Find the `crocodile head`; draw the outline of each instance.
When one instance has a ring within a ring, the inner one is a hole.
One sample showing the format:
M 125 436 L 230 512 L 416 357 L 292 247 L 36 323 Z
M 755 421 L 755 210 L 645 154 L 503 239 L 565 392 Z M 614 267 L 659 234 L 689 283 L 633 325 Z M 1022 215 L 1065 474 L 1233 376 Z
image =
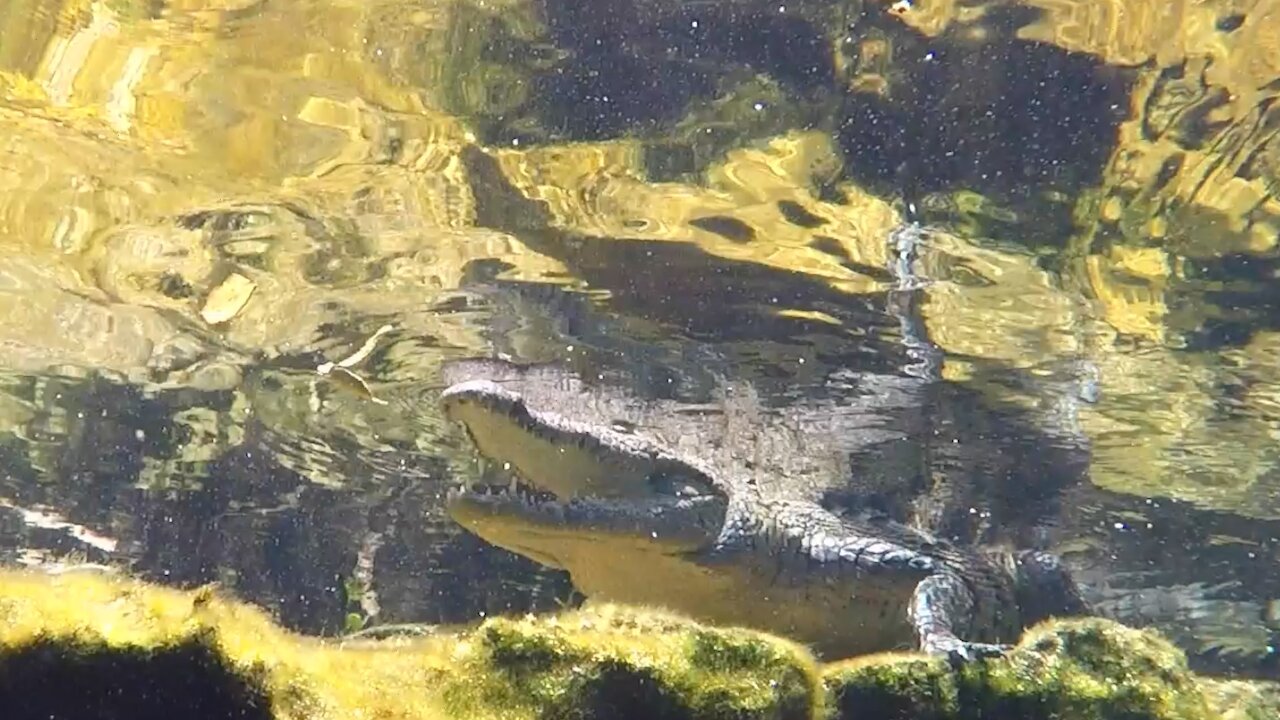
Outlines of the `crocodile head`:
M 679 457 L 640 436 L 605 428 L 582 426 L 559 416 L 530 409 L 520 396 L 490 381 L 478 380 L 455 384 L 442 394 L 445 416 L 462 425 L 479 453 L 511 475 L 504 484 L 463 486 L 450 493 L 447 509 L 455 520 L 487 541 L 548 565 L 578 572 L 577 565 L 620 553 L 635 560 L 638 554 L 676 556 L 710 547 L 721 532 L 729 500 L 726 485 L 695 461 Z

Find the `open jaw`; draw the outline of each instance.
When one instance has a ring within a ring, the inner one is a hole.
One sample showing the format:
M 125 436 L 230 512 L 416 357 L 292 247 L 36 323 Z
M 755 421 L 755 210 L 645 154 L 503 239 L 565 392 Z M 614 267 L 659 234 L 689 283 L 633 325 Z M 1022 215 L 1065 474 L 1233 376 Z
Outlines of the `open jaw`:
M 448 508 L 452 518 L 488 541 L 552 566 L 563 566 L 571 546 L 586 542 L 623 543 L 663 552 L 686 552 L 709 546 L 719 534 L 728 499 L 708 471 L 643 438 L 606 428 L 579 424 L 549 412 L 533 411 L 520 396 L 486 380 L 462 382 L 445 390 L 442 399 L 446 416 L 462 425 L 479 453 L 507 474 L 499 483 L 462 486 L 450 493 Z

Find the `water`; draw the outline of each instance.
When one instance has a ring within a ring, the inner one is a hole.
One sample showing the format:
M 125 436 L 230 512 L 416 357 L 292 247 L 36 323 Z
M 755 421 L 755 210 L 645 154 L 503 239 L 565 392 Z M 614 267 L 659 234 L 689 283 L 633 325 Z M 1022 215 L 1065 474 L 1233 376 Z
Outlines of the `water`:
M 1242 14 L 1202 4 L 1067 5 L 1032 1 L 962 13 L 943 1 L 893 13 L 876 3 L 491 3 L 478 0 L 149 3 L 0 0 L 0 557 L 8 564 L 100 563 L 179 586 L 217 581 L 303 631 L 333 634 L 365 622 L 462 622 L 497 612 L 552 609 L 578 600 L 564 577 L 464 534 L 440 509 L 446 487 L 476 471 L 471 449 L 436 407 L 447 361 L 499 357 L 543 368 L 521 380 L 530 392 L 598 398 L 592 411 L 693 448 L 755 449 L 763 476 L 838 478 L 827 497 L 834 507 L 879 506 L 958 538 L 1048 547 L 1063 553 L 1105 612 L 1167 631 L 1204 671 L 1280 678 L 1275 606 L 1280 600 L 1280 336 L 1275 319 L 1280 153 L 1272 128 L 1280 76 L 1280 8 L 1267 1 Z

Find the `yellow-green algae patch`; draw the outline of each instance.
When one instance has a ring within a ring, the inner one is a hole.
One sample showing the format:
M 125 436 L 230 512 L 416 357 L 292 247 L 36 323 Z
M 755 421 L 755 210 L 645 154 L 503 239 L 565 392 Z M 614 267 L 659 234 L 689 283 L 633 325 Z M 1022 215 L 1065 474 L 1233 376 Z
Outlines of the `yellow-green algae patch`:
M 0 571 L 0 705 L 6 718 L 378 718 L 567 718 L 647 717 L 662 718 L 812 718 L 822 711 L 822 687 L 816 665 L 807 653 L 788 642 L 750 631 L 715 630 L 656 612 L 609 607 L 535 619 L 491 619 L 470 631 L 409 640 L 342 643 L 298 636 L 276 627 L 263 612 L 206 591 L 178 591 L 109 575 L 74 573 L 56 576 Z
M 280 629 L 261 611 L 206 590 L 180 591 L 106 574 L 0 571 L 0 718 L 111 718 L 427 720 L 441 718 L 584 720 L 597 718 L 883 720 L 1110 720 L 1259 720 L 1280 717 L 1280 694 L 1272 684 L 1204 680 L 1188 670 L 1184 654 L 1158 635 L 1098 619 L 1049 622 L 1032 629 L 1006 657 L 953 667 L 945 661 L 912 653 L 888 653 L 819 666 L 807 652 L 790 642 L 753 631 L 711 628 L 661 612 L 608 605 L 537 618 L 488 620 L 473 629 L 378 641 L 309 639 Z
M 1185 655 L 1157 633 L 1132 629 L 1103 619 L 1049 621 L 1027 631 L 1019 644 L 1003 658 L 967 664 L 954 671 L 945 660 L 912 654 L 883 654 L 828 665 L 824 676 L 835 710 L 843 720 L 871 718 L 890 720 L 1003 720 L 1007 718 L 1056 718 L 1075 720 L 1207 720 L 1231 717 L 1250 720 L 1277 717 L 1279 709 L 1258 684 L 1233 682 L 1228 688 L 1202 679 L 1188 669 Z

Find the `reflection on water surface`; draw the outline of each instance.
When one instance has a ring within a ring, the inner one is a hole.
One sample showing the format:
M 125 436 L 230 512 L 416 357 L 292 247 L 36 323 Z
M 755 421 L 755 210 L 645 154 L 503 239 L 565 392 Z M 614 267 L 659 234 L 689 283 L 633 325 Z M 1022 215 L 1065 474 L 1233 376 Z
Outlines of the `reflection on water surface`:
M 1276 677 L 1280 585 L 1280 335 L 1275 318 L 1280 163 L 1275 96 L 1280 89 L 1280 3 L 918 2 L 900 13 L 879 2 L 370 2 L 98 2 L 34 0 L 0 6 L 0 549 L 8 563 L 98 562 L 185 586 L 218 580 L 304 630 L 331 633 L 361 622 L 464 621 L 483 613 L 552 608 L 576 600 L 565 578 L 465 535 L 441 511 L 443 489 L 476 470 L 469 449 L 436 408 L 446 361 L 478 357 L 560 365 L 529 382 L 556 397 L 624 397 L 605 419 L 672 434 L 671 417 L 696 418 L 679 435 L 733 448 L 785 437 L 796 466 L 759 464 L 770 475 L 848 474 L 835 505 L 877 504 L 958 537 L 1042 545 L 1063 551 L 1105 610 L 1166 629 L 1207 669 Z

